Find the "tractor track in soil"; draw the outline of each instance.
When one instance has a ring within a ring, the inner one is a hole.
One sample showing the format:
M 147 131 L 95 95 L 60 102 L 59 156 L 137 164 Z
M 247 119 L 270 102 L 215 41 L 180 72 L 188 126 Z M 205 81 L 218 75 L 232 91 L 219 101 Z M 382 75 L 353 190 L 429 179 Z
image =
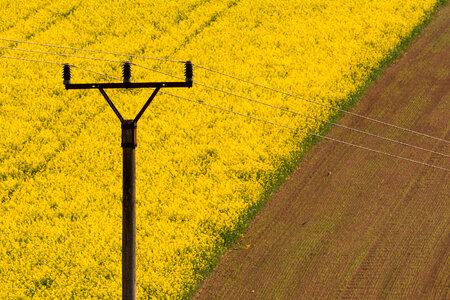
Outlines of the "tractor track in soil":
M 450 201 L 449 172 L 418 165 L 328 141 L 323 139 L 302 160 L 298 169 L 279 189 L 250 224 L 242 239 L 225 254 L 219 264 L 200 288 L 194 299 L 288 299 L 311 298 L 394 298 L 450 299 Z M 366 91 L 351 111 L 450 141 L 450 6 L 446 5 L 437 11 L 433 19 L 407 48 Z M 334 126 L 328 133 L 329 137 L 351 142 L 450 169 L 450 159 L 352 133 Z M 404 132 L 347 115 L 338 122 L 344 125 L 375 133 L 446 154 L 450 154 L 450 144 Z

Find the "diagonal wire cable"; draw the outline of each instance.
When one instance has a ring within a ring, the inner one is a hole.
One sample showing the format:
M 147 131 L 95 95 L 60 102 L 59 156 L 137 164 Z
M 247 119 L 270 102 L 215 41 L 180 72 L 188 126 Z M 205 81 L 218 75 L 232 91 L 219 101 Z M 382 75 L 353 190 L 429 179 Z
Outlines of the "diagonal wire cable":
M 161 91 L 161 93 L 174 97 L 187 101 L 206 106 L 212 108 L 230 113 L 261 122 L 269 124 L 291 130 L 314 136 L 332 141 L 362 149 L 391 157 L 403 160 L 433 168 L 445 171 L 450 173 L 450 169 L 433 165 L 423 162 L 415 160 L 389 153 L 378 150 L 373 149 L 363 146 L 347 142 L 321 135 L 306 131 L 296 128 L 273 122 L 244 114 L 213 105 L 207 103 L 194 100 L 184 97 Z
M 315 117 L 300 113 L 295 111 L 280 107 L 264 102 L 223 90 L 210 86 L 201 83 L 196 81 L 194 84 L 197 85 L 233 96 L 237 97 L 253 102 L 273 108 L 279 110 L 287 112 L 307 118 L 339 127 L 359 133 L 363 134 L 384 140 L 394 143 L 420 150 L 424 151 L 438 155 L 449 158 L 450 156 L 445 154 L 424 148 L 389 138 L 378 135 L 360 130 L 333 122 L 325 120 Z M 132 64 L 139 67 L 169 76 L 177 79 L 184 80 L 184 78 L 180 77 L 151 68 L 136 64 Z
M 58 53 L 41 51 L 25 49 L 9 47 L 0 46 L 0 49 L 6 49 L 10 50 L 28 52 L 42 54 L 59 56 L 77 58 L 94 60 L 111 62 L 122 63 L 123 63 L 123 61 L 107 59 L 91 57 L 74 55 Z
M 196 82 L 195 84 L 224 93 L 237 97 L 250 101 L 273 108 L 278 110 L 287 112 L 307 118 L 339 127 L 352 131 L 370 136 L 405 146 L 424 151 L 431 153 L 449 158 L 450 156 L 445 154 L 424 148 L 389 138 L 385 137 L 375 134 L 350 127 L 337 123 L 325 120 L 315 117 L 300 113 L 286 108 L 280 107 L 267 103 L 250 98 L 219 89 Z
M 196 64 L 192 64 L 199 68 L 225 76 L 247 83 L 278 93 L 279 93 L 318 105 L 354 116 L 374 122 L 405 131 L 437 140 L 447 143 L 450 143 L 449 141 L 436 137 L 420 132 L 402 127 L 392 124 L 379 120 L 375 119 L 359 114 L 355 113 L 336 107 L 325 104 L 292 94 L 279 90 L 266 86 L 256 83 L 243 79 L 221 72 L 205 67 Z
M 84 68 L 74 65 L 69 65 L 72 67 L 80 69 L 85 71 L 88 72 L 100 75 L 111 78 L 117 80 L 119 80 L 120 82 L 121 79 L 110 75 L 98 72 L 88 69 Z
M 178 76 L 177 76 L 161 71 L 151 68 L 138 64 L 134 63 L 131 63 L 131 64 L 144 69 L 148 70 L 165 75 L 171 77 L 182 80 L 184 80 L 186 79 Z
M 337 142 L 351 146 L 370 151 L 380 154 L 422 165 L 442 170 L 449 172 L 450 170 L 445 168 L 414 160 L 400 156 L 381 151 L 358 145 L 321 135 L 309 132 L 296 128 L 277 123 L 247 115 L 217 106 L 194 100 L 180 96 L 161 91 L 161 93 L 184 100 L 198 104 L 203 105 L 237 115 L 269 124 L 299 132 Z M 0 56 L 0 58 L 16 59 L 25 61 L 46 63 L 60 65 L 65 65 L 61 63 L 46 61 L 5 56 Z M 88 69 L 80 68 L 86 71 L 114 78 L 106 74 L 99 73 Z
M 185 61 L 175 60 L 160 58 L 149 57 L 137 55 L 134 55 L 119 53 L 96 50 L 83 49 L 81 48 L 63 46 L 47 44 L 33 42 L 17 40 L 2 38 L 0 38 L 0 40 L 18 43 L 22 43 L 47 47 L 51 47 L 63 49 L 68 49 L 78 51 L 83 51 L 87 52 L 96 53 L 106 54 L 120 56 L 139 58 L 146 59 L 162 61 L 181 63 L 185 63 Z
M 315 104 L 339 111 L 345 113 L 392 127 L 441 141 L 449 143 L 449 141 L 412 130 L 398 126 L 348 111 L 335 107 L 311 100 L 295 95 L 288 93 L 269 87 L 243 79 L 218 71 L 198 65 L 194 64 L 194 66 L 238 80 L 279 93 L 306 101 Z M 280 109 L 309 118 L 312 118 L 322 122 L 330 123 L 351 130 L 362 133 L 407 146 L 441 155 L 447 157 L 447 155 L 423 148 L 376 135 L 334 123 L 308 116 L 278 107 Z M 104 61 L 121 63 L 122 61 L 98 58 L 65 54 L 32 50 L 0 46 L 0 48 L 5 49 L 52 55 Z M 51 47 L 65 48 L 74 50 L 87 51 L 88 50 L 84 49 L 36 43 L 0 38 L 0 40 L 25 43 Z M 262 104 L 270 106 L 270 104 L 264 103 L 238 95 L 211 87 L 197 82 L 196 84 L 242 98 Z M 138 57 L 150 59 L 153 58 L 139 56 L 92 50 L 89 50 L 91 52 L 105 53 L 133 57 Z M 182 78 L 140 65 L 133 63 L 134 65 L 169 76 L 180 79 Z M 121 79 L 100 73 L 96 73 L 115 79 L 119 80 Z M 83 70 L 95 73 L 97 72 L 84 69 Z M 182 61 L 173 61 L 176 62 L 184 62 Z M 78 67 L 78 68 L 82 69 L 84 68 Z
M 56 62 L 41 60 L 31 59 L 15 57 L 7 56 L 0 55 L 0 58 L 4 58 L 11 59 L 27 61 L 32 62 L 37 62 L 42 63 L 53 64 L 62 66 L 65 64 Z M 88 72 L 103 76 L 118 80 L 120 80 L 119 78 L 106 74 L 98 72 L 88 69 L 74 65 L 70 64 L 71 67 L 77 68 L 82 70 Z
M 325 104 L 292 94 L 269 87 L 256 83 L 209 68 L 200 65 L 192 64 L 195 66 L 211 72 L 212 72 L 235 79 L 244 82 L 263 88 L 292 97 L 318 105 L 342 112 L 354 116 L 374 122 L 405 131 L 437 140 L 448 143 L 450 143 L 449 141 L 436 137 L 420 132 L 399 126 L 365 116 Z M 73 50 L 115 55 L 122 56 L 156 60 L 174 62 L 180 63 L 184 63 L 184 61 L 166 59 L 147 57 L 146 56 L 132 55 L 104 51 L 83 49 L 82 48 L 70 47 L 25 41 L 2 38 L 0 40 L 18 43 L 22 43 L 42 46 Z
M 25 61 L 36 62 L 52 64 L 61 65 L 61 66 L 64 64 L 55 62 L 41 60 L 31 59 L 21 58 L 8 56 L 0 55 L 0 58 L 5 58 L 10 59 L 21 60 Z

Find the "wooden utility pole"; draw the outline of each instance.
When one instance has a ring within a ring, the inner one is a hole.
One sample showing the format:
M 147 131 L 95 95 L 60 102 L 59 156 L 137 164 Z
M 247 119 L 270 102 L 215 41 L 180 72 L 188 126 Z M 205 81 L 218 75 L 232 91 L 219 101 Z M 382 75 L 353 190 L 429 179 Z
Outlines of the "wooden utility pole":
M 123 163 L 123 207 L 122 238 L 122 299 L 127 300 L 136 300 L 136 211 L 135 207 L 136 199 L 136 176 L 135 149 L 137 145 L 137 123 L 144 112 L 161 88 L 192 87 L 193 83 L 193 78 L 192 63 L 188 60 L 185 64 L 185 72 L 186 78 L 185 82 L 153 82 L 131 83 L 131 63 L 124 61 L 123 68 L 123 83 L 103 83 L 71 84 L 71 78 L 70 65 L 65 63 L 63 71 L 64 84 L 66 89 L 98 89 L 119 119 L 121 123 L 122 131 Z M 154 88 L 153 93 L 133 120 L 124 120 L 122 116 L 103 89 L 114 89 L 117 88 Z

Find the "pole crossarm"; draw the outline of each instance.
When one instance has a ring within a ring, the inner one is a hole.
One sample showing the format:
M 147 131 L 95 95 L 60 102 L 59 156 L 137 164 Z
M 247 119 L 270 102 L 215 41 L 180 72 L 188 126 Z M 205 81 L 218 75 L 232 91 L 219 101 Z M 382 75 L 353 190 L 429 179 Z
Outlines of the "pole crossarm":
M 194 84 L 191 82 L 138 82 L 134 83 L 91 83 L 73 84 L 69 83 L 65 85 L 66 90 L 73 89 L 97 89 L 101 88 L 103 89 L 134 88 L 181 88 L 186 87 L 190 88 Z

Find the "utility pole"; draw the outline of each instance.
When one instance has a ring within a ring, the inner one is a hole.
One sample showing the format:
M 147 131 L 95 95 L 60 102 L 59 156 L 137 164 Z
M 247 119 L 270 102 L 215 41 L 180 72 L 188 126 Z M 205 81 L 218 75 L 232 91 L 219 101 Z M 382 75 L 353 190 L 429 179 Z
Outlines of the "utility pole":
M 98 83 L 76 84 L 71 84 L 71 73 L 69 64 L 65 64 L 63 68 L 63 81 L 66 90 L 73 89 L 98 89 L 121 122 L 122 133 L 123 161 L 123 207 L 122 242 L 122 300 L 136 300 L 136 212 L 135 208 L 136 198 L 136 182 L 135 149 L 137 145 L 137 122 L 150 104 L 161 88 L 193 87 L 193 76 L 192 63 L 188 60 L 185 64 L 185 82 L 149 82 L 131 83 L 131 62 L 123 62 L 123 83 Z M 121 88 L 129 89 L 132 88 L 154 88 L 154 91 L 134 119 L 128 120 L 124 120 L 122 116 L 106 93 L 104 89 L 119 89 Z

